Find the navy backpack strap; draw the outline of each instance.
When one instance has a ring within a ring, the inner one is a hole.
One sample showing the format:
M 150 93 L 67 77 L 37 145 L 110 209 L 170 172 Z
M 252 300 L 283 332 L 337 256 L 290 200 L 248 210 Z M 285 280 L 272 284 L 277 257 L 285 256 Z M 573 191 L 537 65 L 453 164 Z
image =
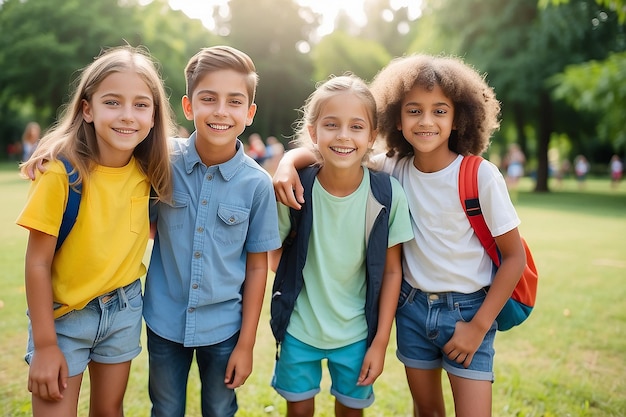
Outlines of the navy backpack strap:
M 63 215 L 62 222 L 60 227 L 55 251 L 58 250 L 71 230 L 76 220 L 80 204 L 81 196 L 80 192 L 81 188 L 81 183 L 74 186 L 71 185 L 78 179 L 78 173 L 67 159 L 61 158 L 68 175 L 69 185 L 69 191 L 67 204 Z

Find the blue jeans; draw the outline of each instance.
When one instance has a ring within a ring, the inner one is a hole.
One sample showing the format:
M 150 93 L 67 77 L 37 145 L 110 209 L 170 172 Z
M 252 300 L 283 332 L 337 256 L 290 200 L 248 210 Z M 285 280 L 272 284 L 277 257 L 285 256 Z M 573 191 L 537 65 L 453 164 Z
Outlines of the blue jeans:
M 147 328 L 147 343 L 149 358 L 149 394 L 152 404 L 151 417 L 184 417 L 186 404 L 187 382 L 192 361 L 195 352 L 201 383 L 201 405 L 203 417 L 227 417 L 234 416 L 238 409 L 235 391 L 226 387 L 224 380 L 227 364 L 231 354 L 238 340 L 238 333 L 225 341 L 214 345 L 195 347 L 186 347 L 181 344 L 164 339 Z

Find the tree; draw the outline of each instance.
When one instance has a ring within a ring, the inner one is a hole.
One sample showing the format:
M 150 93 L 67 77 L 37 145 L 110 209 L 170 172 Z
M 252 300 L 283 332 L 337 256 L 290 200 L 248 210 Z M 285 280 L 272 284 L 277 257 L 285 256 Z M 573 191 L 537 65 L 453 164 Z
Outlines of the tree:
M 0 24 L 2 31 L 0 43 L 0 135 L 5 143 L 18 136 L 27 118 L 37 120 L 45 127 L 54 121 L 57 112 L 69 95 L 71 84 L 80 70 L 93 60 L 104 48 L 126 44 L 146 47 L 158 63 L 173 108 L 180 123 L 191 130 L 192 124 L 184 119 L 179 101 L 185 92 L 184 67 L 189 58 L 202 47 L 222 42 L 221 38 L 211 33 L 197 20 L 191 20 L 180 11 L 173 11 L 166 0 L 154 0 L 143 7 L 138 0 L 102 0 L 96 2 L 89 0 L 7 0 L 0 4 Z
M 10 97 L 18 97 L 24 101 L 32 100 L 37 116 L 44 124 L 52 121 L 56 109 L 62 104 L 68 93 L 68 87 L 76 70 L 85 66 L 97 56 L 103 47 L 120 45 L 126 42 L 133 43 L 137 40 L 136 23 L 132 15 L 119 8 L 116 0 L 103 0 L 96 2 L 85 0 L 6 0 L 0 7 L 0 25 L 2 29 L 0 40 L 0 89 L 3 98 Z
M 517 140 L 524 143 L 527 126 L 533 126 L 536 133 L 537 179 L 535 191 L 547 191 L 548 169 L 547 151 L 551 135 L 555 131 L 557 110 L 550 93 L 550 88 L 546 81 L 570 64 L 583 62 L 589 59 L 605 57 L 613 49 L 619 47 L 620 28 L 616 21 L 615 13 L 607 12 L 591 0 L 581 0 L 557 7 L 551 6 L 539 10 L 535 0 L 519 0 L 504 2 L 497 0 L 467 0 L 463 2 L 448 1 L 434 11 L 438 17 L 441 33 L 453 34 L 465 59 L 487 74 L 503 104 L 504 120 L 516 124 Z
M 383 66 L 392 58 L 382 45 L 374 41 L 351 36 L 342 31 L 336 31 L 324 37 L 315 47 L 311 53 L 315 68 L 314 76 L 316 80 L 325 80 L 330 74 L 339 75 L 349 71 L 369 82 Z
M 300 8 L 293 0 L 229 0 L 230 14 L 225 18 L 216 17 L 218 32 L 228 34 L 223 38 L 226 43 L 247 53 L 254 61 L 259 77 L 256 101 L 258 108 L 253 125 L 247 129 L 247 133 L 257 132 L 265 137 L 270 135 L 278 137 L 283 142 L 293 134 L 292 125 L 298 116 L 296 109 L 301 107 L 312 86 L 312 64 L 308 56 L 298 51 L 298 46 L 309 41 L 315 28 L 316 19 L 305 20 L 300 13 Z M 259 18 L 259 13 L 262 9 L 264 15 L 272 18 Z M 313 16 L 309 9 L 309 16 Z
M 551 80 L 554 89 L 553 94 L 558 99 L 563 99 L 575 109 L 593 114 L 597 119 L 597 135 L 600 139 L 611 143 L 615 152 L 623 154 L 626 150 L 626 126 L 624 122 L 624 109 L 626 109 L 626 84 L 623 79 L 626 72 L 626 53 L 612 53 L 606 61 L 590 61 L 583 64 L 569 66 L 561 73 L 554 76 Z

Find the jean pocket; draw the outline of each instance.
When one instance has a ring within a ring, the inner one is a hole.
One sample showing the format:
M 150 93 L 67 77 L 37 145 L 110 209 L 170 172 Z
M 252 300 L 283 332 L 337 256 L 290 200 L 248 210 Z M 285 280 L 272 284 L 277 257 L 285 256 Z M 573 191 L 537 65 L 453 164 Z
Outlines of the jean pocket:
M 409 301 L 411 294 L 414 290 L 407 282 L 403 280 L 401 286 L 400 294 L 399 297 L 398 302 L 397 309 L 399 309 L 405 306 Z

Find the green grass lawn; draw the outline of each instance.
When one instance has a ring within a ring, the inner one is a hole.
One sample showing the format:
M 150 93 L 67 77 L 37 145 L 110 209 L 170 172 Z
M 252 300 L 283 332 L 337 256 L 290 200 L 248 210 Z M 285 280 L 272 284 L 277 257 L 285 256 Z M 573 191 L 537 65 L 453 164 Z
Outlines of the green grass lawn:
M 493 410 L 495 416 L 535 417 L 594 416 L 626 416 L 626 245 L 626 182 L 616 192 L 610 189 L 608 179 L 590 179 L 581 191 L 572 179 L 550 193 L 534 194 L 530 179 L 525 179 L 512 197 L 522 220 L 520 230 L 530 244 L 540 273 L 539 294 L 535 310 L 526 323 L 508 332 L 499 333 L 497 337 Z M 30 416 L 30 397 L 26 388 L 27 366 L 23 360 L 27 325 L 23 275 L 23 264 L 27 232 L 13 224 L 25 200 L 28 183 L 18 177 L 16 164 L 0 163 L 0 191 L 3 201 L 0 206 L 0 273 L 0 416 Z M 284 402 L 270 387 L 275 347 L 268 322 L 269 315 L 266 302 L 255 351 L 255 369 L 249 380 L 238 392 L 240 407 L 239 416 L 284 416 Z M 366 412 L 366 416 L 412 416 L 412 408 L 403 368 L 395 357 L 395 338 L 391 339 L 384 373 L 375 384 L 376 402 Z M 126 416 L 149 416 L 149 401 L 147 393 L 147 357 L 145 349 L 134 362 L 125 403 Z M 200 416 L 197 371 L 193 368 L 189 386 L 188 416 Z M 317 398 L 317 416 L 333 416 L 333 407 L 326 376 L 322 391 Z M 84 382 L 79 415 L 87 415 L 88 382 Z M 445 387 L 448 416 L 454 415 L 449 387 L 446 381 Z

